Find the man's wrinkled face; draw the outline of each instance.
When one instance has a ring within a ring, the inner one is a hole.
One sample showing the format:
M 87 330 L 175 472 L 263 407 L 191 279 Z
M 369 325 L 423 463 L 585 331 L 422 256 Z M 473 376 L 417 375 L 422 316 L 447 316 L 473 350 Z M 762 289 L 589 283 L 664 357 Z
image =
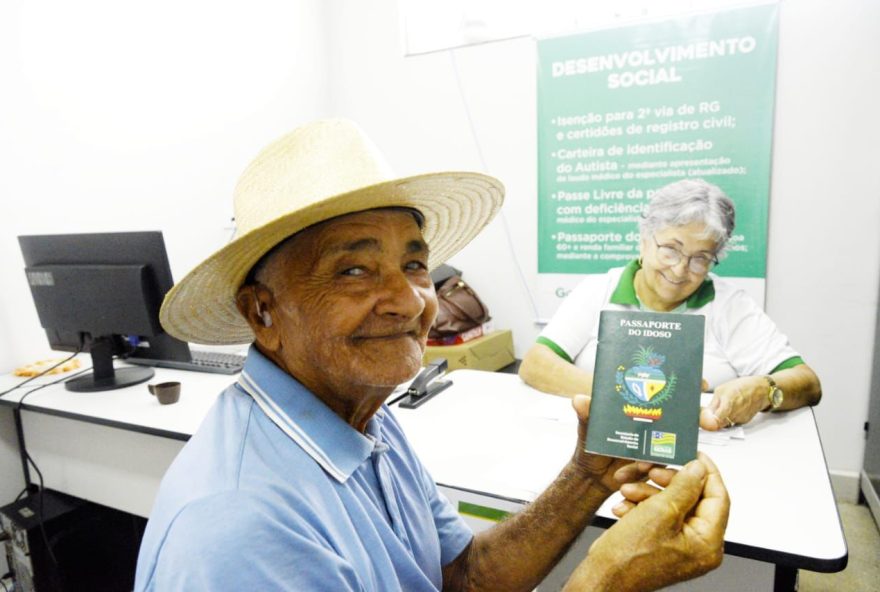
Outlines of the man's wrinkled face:
M 406 211 L 382 209 L 346 215 L 308 228 L 289 239 L 269 259 L 257 279 L 272 292 L 272 302 L 268 309 L 281 344 L 278 354 L 288 371 L 317 393 L 329 392 L 339 396 L 362 387 L 392 387 L 409 379 L 419 370 L 428 332 L 437 313 L 437 300 L 427 266 L 428 249 L 414 216 Z

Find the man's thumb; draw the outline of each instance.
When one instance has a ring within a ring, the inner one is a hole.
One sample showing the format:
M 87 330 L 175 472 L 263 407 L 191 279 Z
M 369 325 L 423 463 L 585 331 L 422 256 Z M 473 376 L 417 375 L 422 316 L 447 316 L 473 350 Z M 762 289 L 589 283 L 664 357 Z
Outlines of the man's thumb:
M 677 473 L 663 492 L 654 498 L 664 497 L 666 503 L 671 503 L 680 510 L 681 514 L 679 518 L 683 519 L 686 513 L 695 506 L 702 493 L 708 473 L 707 468 L 698 459 L 690 462 Z
M 578 416 L 579 420 L 584 421 L 588 420 L 591 399 L 589 395 L 577 394 L 572 397 L 572 406 L 575 410 Z

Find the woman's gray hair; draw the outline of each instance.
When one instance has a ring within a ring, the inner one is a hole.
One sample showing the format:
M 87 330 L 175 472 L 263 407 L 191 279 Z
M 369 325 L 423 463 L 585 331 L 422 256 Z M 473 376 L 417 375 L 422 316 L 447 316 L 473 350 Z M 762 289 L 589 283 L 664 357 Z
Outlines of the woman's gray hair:
M 669 227 L 683 226 L 695 222 L 706 225 L 706 235 L 718 245 L 716 255 L 721 257 L 735 227 L 735 208 L 731 199 L 718 187 L 701 179 L 686 179 L 663 186 L 653 194 L 643 212 L 639 225 L 641 236 L 645 237 Z

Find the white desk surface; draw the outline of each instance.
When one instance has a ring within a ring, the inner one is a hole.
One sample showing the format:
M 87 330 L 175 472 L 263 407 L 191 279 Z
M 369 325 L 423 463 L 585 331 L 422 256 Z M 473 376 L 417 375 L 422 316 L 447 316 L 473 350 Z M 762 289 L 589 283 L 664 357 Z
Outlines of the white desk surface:
M 23 396 L 22 427 L 28 451 L 43 475 L 45 487 L 145 517 L 149 515 L 162 477 L 186 440 L 197 430 L 208 410 L 218 396 L 237 376 L 156 368 L 153 379 L 137 385 L 115 390 L 90 393 L 77 393 L 66 390 L 60 382 L 38 390 L 32 389 L 65 378 L 59 375 L 42 377 L 0 398 L 0 409 L 14 409 Z M 160 405 L 147 388 L 147 384 L 167 381 L 181 381 L 181 399 L 173 405 Z M 0 393 L 22 382 L 22 377 L 0 376 Z M 33 481 L 39 477 L 32 467 L 29 472 Z
M 41 377 L 0 398 L 0 403 L 14 407 L 21 398 L 26 396 L 23 406 L 25 410 L 35 411 L 157 435 L 185 440 L 195 432 L 210 407 L 225 387 L 237 380 L 237 375 L 226 375 L 159 368 L 155 368 L 155 376 L 147 382 L 120 389 L 88 393 L 69 392 L 60 383 L 26 394 L 33 389 L 64 377 L 58 375 Z M 181 394 L 178 403 L 162 406 L 148 390 L 147 385 L 167 381 L 181 381 Z M 25 379 L 9 375 L 0 376 L 0 393 L 12 387 Z M 85 355 L 82 362 L 88 362 L 89 358 Z
M 576 444 L 576 417 L 568 398 L 543 394 L 525 385 L 517 375 L 460 369 L 448 375 L 454 385 L 415 410 L 391 407 L 427 468 L 440 485 L 519 502 L 531 502 L 552 481 L 573 452 Z M 806 408 L 779 414 L 761 414 L 745 428 L 745 440 L 732 440 L 726 445 L 699 445 L 718 465 L 732 498 L 731 513 L 726 536 L 726 553 L 816 571 L 837 571 L 846 563 L 847 550 L 812 410 Z M 196 431 L 211 404 L 235 376 L 156 368 L 156 377 L 145 383 L 122 389 L 93 393 L 72 393 L 59 383 L 28 394 L 24 402 L 24 410 L 183 441 Z M 38 431 L 57 430 L 66 420 L 32 418 L 24 424 L 29 449 L 44 446 L 44 455 L 63 475 L 47 471 L 47 486 L 147 516 L 158 480 L 178 448 L 170 447 L 145 462 L 154 464 L 143 476 L 144 492 L 139 501 L 122 500 L 124 481 L 131 476 L 122 470 L 107 480 L 117 480 L 120 493 L 104 492 L 90 482 L 88 470 L 94 470 L 93 451 L 81 451 L 79 462 L 89 463 L 75 479 L 60 435 L 45 443 L 37 442 Z M 174 380 L 182 382 L 180 402 L 162 406 L 148 391 L 146 384 Z M 13 406 L 34 387 L 57 380 L 58 376 L 41 378 L 0 398 L 0 405 Z M 620 495 L 611 497 L 597 514 L 607 525 L 614 517 L 610 510 Z M 23 380 L 9 375 L 0 377 L 0 393 Z M 110 436 L 103 447 L 130 446 L 125 436 Z M 96 437 L 101 429 L 91 428 Z
M 543 394 L 525 385 L 517 375 L 458 369 L 448 375 L 454 385 L 414 410 L 392 407 L 424 464 L 439 484 L 510 500 L 531 501 L 549 485 L 575 450 L 577 420 L 569 399 Z M 838 571 L 846 564 L 847 550 L 812 409 L 806 408 L 779 414 L 761 414 L 744 428 L 746 438 L 721 445 L 701 443 L 699 447 L 716 462 L 731 495 L 731 513 L 725 537 L 727 553 L 774 563 L 819 571 Z M 615 520 L 610 508 L 621 498 L 617 493 L 597 512 L 599 517 Z

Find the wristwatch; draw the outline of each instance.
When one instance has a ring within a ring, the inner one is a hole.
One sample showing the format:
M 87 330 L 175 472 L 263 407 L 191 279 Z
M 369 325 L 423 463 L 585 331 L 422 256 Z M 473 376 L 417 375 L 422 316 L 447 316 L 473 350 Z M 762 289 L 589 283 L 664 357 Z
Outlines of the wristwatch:
M 763 410 L 767 411 L 774 411 L 780 408 L 784 400 L 784 393 L 771 376 L 767 375 L 764 377 L 768 384 L 768 398 L 769 406 Z

